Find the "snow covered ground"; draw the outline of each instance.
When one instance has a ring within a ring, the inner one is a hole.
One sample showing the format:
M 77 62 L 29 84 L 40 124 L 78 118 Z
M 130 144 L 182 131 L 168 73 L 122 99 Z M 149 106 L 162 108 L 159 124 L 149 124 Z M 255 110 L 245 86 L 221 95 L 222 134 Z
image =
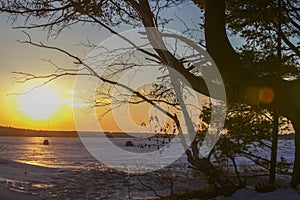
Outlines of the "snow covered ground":
M 78 138 L 66 138 L 0 137 L 0 144 L 1 149 L 0 154 L 0 199 L 69 199 L 122 199 L 155 197 L 153 191 L 147 186 L 151 186 L 160 195 L 170 195 L 171 185 L 174 192 L 179 192 L 188 189 L 202 189 L 207 186 L 203 177 L 192 170 L 186 168 L 188 164 L 184 155 L 170 166 L 161 170 L 140 175 L 138 174 L 130 174 L 120 171 L 115 170 L 100 162 L 88 153 Z M 268 193 L 257 193 L 251 188 L 243 189 L 238 191 L 230 197 L 218 197 L 217 200 L 238 199 L 247 199 L 251 200 L 266 199 L 287 199 L 292 200 L 300 199 L 300 194 L 294 190 L 285 188 L 290 180 L 286 177 L 280 177 L 279 181 L 287 183 L 280 185 L 283 187 L 274 192 Z M 147 153 L 158 150 L 163 151 L 163 145 L 168 144 L 168 139 L 151 140 L 145 139 L 131 139 L 123 138 L 119 139 L 113 138 L 112 142 L 127 151 L 135 153 Z M 111 156 L 114 165 L 122 169 L 134 168 L 136 165 L 135 159 L 127 159 L 108 151 L 104 153 Z M 288 161 L 292 162 L 294 153 L 293 144 L 293 140 L 280 140 L 279 145 L 279 157 L 284 156 Z M 239 162 L 239 166 L 252 164 L 242 158 Z M 134 147 L 125 146 L 127 140 L 132 140 Z M 49 139 L 50 143 L 49 146 L 42 145 L 44 139 Z M 106 149 L 105 146 L 110 144 L 103 143 L 101 149 Z M 268 157 L 267 151 L 263 155 Z
M 286 188 L 287 189 L 279 189 L 273 192 L 265 193 L 258 193 L 251 189 L 242 189 L 233 194 L 232 196 L 228 197 L 219 197 L 215 199 L 218 200 L 285 200 L 299 200 L 300 198 L 300 194 L 296 191 L 295 190 Z

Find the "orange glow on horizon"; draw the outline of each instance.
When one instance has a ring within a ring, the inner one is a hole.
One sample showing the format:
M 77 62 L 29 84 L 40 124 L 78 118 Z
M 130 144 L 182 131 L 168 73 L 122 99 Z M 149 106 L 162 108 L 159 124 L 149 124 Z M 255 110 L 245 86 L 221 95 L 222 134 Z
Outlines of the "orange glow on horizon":
M 73 118 L 72 107 L 72 100 L 73 94 L 70 93 L 70 89 L 59 85 L 60 84 L 50 84 L 33 90 L 23 95 L 6 95 L 2 96 L 0 109 L 1 113 L 5 113 L 5 115 L 0 116 L 0 126 L 9 126 L 17 128 L 39 130 L 67 130 L 71 131 L 75 129 Z M 33 87 L 37 85 L 33 84 L 27 85 L 21 84 L 16 87 L 12 90 L 23 92 L 29 91 Z M 8 90 L 7 94 L 11 93 Z

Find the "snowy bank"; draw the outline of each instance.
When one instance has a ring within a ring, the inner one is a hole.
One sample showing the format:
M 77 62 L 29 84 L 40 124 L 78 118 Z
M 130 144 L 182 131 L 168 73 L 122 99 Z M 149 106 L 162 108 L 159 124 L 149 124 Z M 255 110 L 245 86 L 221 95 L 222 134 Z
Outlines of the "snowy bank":
M 50 176 L 54 174 L 56 171 L 55 169 L 47 168 L 18 162 L 6 160 L 0 160 L 0 199 L 11 200 L 18 200 L 22 199 L 23 200 L 40 199 L 40 194 L 38 194 L 38 188 L 50 184 L 51 181 Z
M 234 193 L 232 196 L 228 197 L 219 197 L 215 199 L 217 200 L 245 200 L 243 199 L 250 200 L 284 200 L 282 199 L 291 200 L 298 200 L 300 199 L 300 195 L 297 191 L 292 189 L 287 188 L 285 189 L 279 189 L 273 192 L 263 193 L 257 193 L 255 190 L 251 189 L 242 189 Z

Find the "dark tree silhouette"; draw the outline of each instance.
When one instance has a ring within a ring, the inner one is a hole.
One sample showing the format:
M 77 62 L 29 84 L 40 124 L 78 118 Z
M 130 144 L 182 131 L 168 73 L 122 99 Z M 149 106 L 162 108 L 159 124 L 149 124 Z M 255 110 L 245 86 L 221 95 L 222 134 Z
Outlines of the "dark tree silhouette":
M 201 7 L 205 5 L 205 33 L 207 50 L 213 58 L 217 65 L 225 81 L 227 94 L 229 102 L 238 102 L 259 105 L 286 117 L 291 120 L 296 133 L 295 136 L 295 157 L 293 175 L 291 186 L 296 187 L 300 182 L 300 135 L 299 131 L 300 127 L 300 116 L 299 118 L 300 105 L 298 100 L 300 96 L 298 92 L 300 85 L 300 81 L 298 78 L 298 70 L 296 66 L 296 76 L 287 80 L 279 75 L 274 75 L 262 76 L 250 69 L 242 63 L 238 55 L 229 42 L 226 32 L 226 16 L 225 18 L 226 5 L 225 1 L 210 0 L 203 3 L 203 1 L 193 1 Z M 274 14 L 278 13 L 282 14 L 282 19 L 287 19 L 284 21 L 285 29 L 283 26 L 280 32 L 282 39 L 290 52 L 290 55 L 299 59 L 299 47 L 296 45 L 299 40 L 299 9 L 299 1 L 286 1 L 282 0 L 281 12 L 275 12 L 273 9 L 273 16 L 269 16 L 273 21 L 273 28 L 277 26 L 278 21 Z M 240 22 L 239 26 L 235 27 L 236 24 L 232 23 L 233 28 L 236 28 L 239 33 L 243 31 L 253 37 L 259 35 L 261 28 L 258 22 L 254 20 L 249 22 L 250 17 L 242 16 L 239 15 L 247 11 L 252 12 L 250 16 L 255 15 L 260 17 L 261 21 L 265 22 L 267 16 L 259 16 L 259 13 L 265 13 L 266 8 L 274 7 L 278 7 L 278 1 L 238 1 L 231 4 L 239 3 L 241 4 L 236 6 L 235 13 L 233 13 L 231 19 Z M 270 102 L 262 102 L 263 91 L 261 90 L 268 87 L 274 94 L 274 99 Z M 258 42 L 263 45 L 265 41 L 260 39 Z M 287 32 L 287 27 L 292 30 Z M 273 31 L 270 27 L 269 34 Z M 260 37 L 265 40 L 261 33 Z M 263 5 L 267 7 L 259 7 Z M 253 22 L 253 27 L 250 26 Z

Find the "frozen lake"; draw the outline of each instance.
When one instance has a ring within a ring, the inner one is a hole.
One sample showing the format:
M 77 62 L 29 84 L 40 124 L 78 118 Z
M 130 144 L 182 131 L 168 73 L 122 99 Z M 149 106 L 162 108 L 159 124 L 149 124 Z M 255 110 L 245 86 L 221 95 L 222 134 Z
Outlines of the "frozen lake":
M 0 153 L 1 158 L 42 166 L 58 168 L 74 168 L 98 166 L 102 163 L 95 158 L 94 158 L 84 146 L 79 138 L 57 138 L 53 137 L 49 138 L 37 137 L 0 137 L 0 146 L 3 150 Z M 153 152 L 158 152 L 154 156 L 160 156 L 168 160 L 168 154 L 164 153 L 169 149 L 167 139 L 159 138 L 159 140 L 155 139 L 150 140 L 146 138 L 142 139 L 136 138 L 110 138 L 109 140 L 112 144 L 98 138 L 99 142 L 91 139 L 95 143 L 93 147 L 100 156 L 100 157 L 108 160 L 108 162 L 114 165 L 135 164 L 138 158 L 146 154 Z M 280 160 L 283 156 L 287 162 L 293 162 L 294 156 L 294 140 L 279 140 L 278 149 L 278 160 Z M 177 161 L 171 165 L 175 166 L 187 166 L 186 156 L 182 155 L 182 151 L 180 143 L 177 143 L 178 150 L 172 150 L 174 154 L 174 158 L 171 158 Z M 131 157 L 121 156 L 111 150 L 111 146 L 117 146 L 121 151 L 128 152 Z M 253 149 L 253 152 L 263 157 L 268 158 L 270 157 L 268 151 L 261 149 Z M 237 158 L 238 165 L 252 165 L 251 161 L 245 158 Z M 132 141 L 134 146 L 126 146 L 126 141 Z M 43 145 L 45 139 L 49 140 L 50 144 L 49 146 Z M 175 157 L 180 157 L 177 160 Z
M 64 138 L 22 137 L 0 137 L 0 159 L 9 160 L 46 167 L 55 168 L 56 172 L 48 174 L 52 181 L 46 183 L 42 183 L 46 178 L 41 175 L 37 182 L 27 181 L 15 179 L 15 180 L 0 177 L 0 182 L 5 184 L 9 189 L 26 193 L 35 194 L 44 199 L 129 199 L 134 196 L 138 199 L 142 199 L 155 196 L 151 190 L 143 185 L 140 181 L 155 188 L 159 194 L 164 195 L 170 194 L 170 183 L 173 182 L 173 190 L 177 192 L 187 189 L 206 187 L 205 178 L 199 173 L 187 168 L 186 156 L 183 155 L 168 167 L 162 169 L 157 171 L 145 174 L 133 174 L 115 170 L 102 163 L 92 156 L 86 149 L 79 138 Z M 161 138 L 157 139 L 119 138 L 111 138 L 109 142 L 98 137 L 97 139 L 90 139 L 93 148 L 106 159 L 116 168 L 126 171 L 131 168 L 137 168 L 136 161 L 140 159 L 139 156 L 153 152 L 158 152 L 159 155 L 168 157 L 163 153 L 168 151 L 168 139 Z M 294 152 L 294 145 L 293 140 L 280 140 L 278 147 L 278 160 L 282 155 L 289 162 L 293 162 Z M 125 151 L 138 156 L 129 158 L 117 154 L 110 148 L 112 144 Z M 239 167 L 248 166 L 253 166 L 253 163 L 245 158 L 239 157 L 237 161 Z M 261 149 L 253 149 L 253 151 L 263 157 L 269 158 L 269 152 Z M 24 175 L 23 169 L 32 167 L 26 166 L 19 168 L 17 164 L 15 169 Z M 45 139 L 49 139 L 50 145 L 42 145 Z M 126 146 L 126 141 L 132 141 L 134 146 Z M 174 156 L 182 151 L 174 152 Z M 12 169 L 8 166 L 7 171 Z M 157 161 L 154 158 L 154 165 Z M 149 167 L 148 163 L 144 166 Z M 5 167 L 4 163 L 1 167 Z M 15 172 L 11 172 L 13 176 Z
M 68 168 L 97 167 L 102 163 L 92 156 L 84 146 L 79 138 L 69 138 L 53 137 L 49 138 L 37 137 L 0 137 L 0 145 L 3 149 L 0 153 L 0 157 L 6 159 L 36 165 L 55 168 Z M 160 138 L 159 141 L 155 140 L 127 138 L 110 138 L 109 140 L 112 144 L 99 138 L 95 139 L 92 138 L 91 141 L 98 140 L 92 144 L 97 153 L 114 165 L 122 166 L 131 164 L 135 165 L 138 159 L 152 152 L 157 152 L 156 156 L 160 157 L 165 155 L 163 147 L 165 144 L 165 149 L 168 149 L 167 143 L 167 139 Z M 178 152 L 174 152 L 175 158 L 179 156 L 179 160 L 172 165 L 185 165 L 186 161 L 185 155 L 181 156 L 182 152 L 181 146 L 178 142 Z M 113 146 L 118 148 L 123 152 L 129 152 L 130 157 L 125 157 L 114 152 L 111 148 Z M 126 146 L 126 141 L 132 141 L 135 146 Z M 49 140 L 49 145 L 43 145 L 43 140 Z
M 144 184 L 153 186 L 161 194 L 166 195 L 170 193 L 170 180 L 173 180 L 173 186 L 174 191 L 180 191 L 189 188 L 195 188 L 202 187 L 204 178 L 198 173 L 186 168 L 185 156 L 180 157 L 180 159 L 173 163 L 171 168 L 165 168 L 158 171 L 145 174 L 133 174 L 115 170 L 103 164 L 93 157 L 89 153 L 84 147 L 79 138 L 53 138 L 31 137 L 0 137 L 0 157 L 4 160 L 12 160 L 24 163 L 47 167 L 56 168 L 54 173 L 48 173 L 51 182 L 44 183 L 45 177 L 41 175 L 38 181 L 30 181 L 18 180 L 18 176 L 13 180 L 0 177 L 0 182 L 3 183 L 12 190 L 24 193 L 36 194 L 44 199 L 120 199 L 131 199 L 130 195 L 142 199 L 155 196 L 151 190 L 140 183 L 141 180 Z M 130 138 L 114 138 L 110 140 L 117 146 L 133 153 L 148 153 L 153 151 L 157 151 L 159 144 L 161 145 L 163 142 L 157 144 L 157 140 L 150 141 L 146 139 L 139 140 Z M 111 155 L 111 160 L 115 161 L 113 164 L 121 168 L 134 167 L 136 163 L 134 159 L 129 160 L 113 154 L 113 152 L 107 151 L 105 155 Z M 16 164 L 17 171 L 24 175 L 24 170 L 31 174 L 27 170 L 28 166 L 20 167 Z M 128 139 L 134 143 L 133 147 L 125 146 Z M 108 149 L 112 145 L 107 143 L 101 143 L 102 147 L 100 149 L 106 148 L 106 144 Z M 49 140 L 50 146 L 42 145 L 45 139 Z M 124 159 L 127 165 L 134 164 L 131 166 L 124 166 Z M 147 140 L 147 146 L 144 144 Z M 9 170 L 13 169 L 8 166 Z M 199 177 L 195 180 L 195 176 Z

